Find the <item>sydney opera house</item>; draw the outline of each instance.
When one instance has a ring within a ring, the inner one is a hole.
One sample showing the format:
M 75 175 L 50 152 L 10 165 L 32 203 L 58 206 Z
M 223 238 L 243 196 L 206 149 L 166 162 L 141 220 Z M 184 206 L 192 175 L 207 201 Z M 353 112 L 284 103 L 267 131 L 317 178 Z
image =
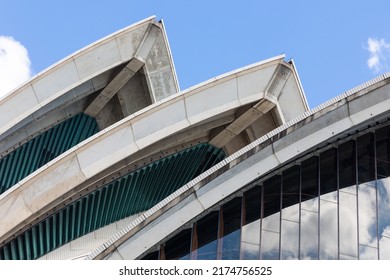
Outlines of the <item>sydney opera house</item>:
M 104 38 L 58 62 L 0 100 L 0 260 L 59 259 L 300 259 L 390 259 L 390 74 L 386 74 L 348 91 L 313 109 L 308 106 L 294 62 L 281 55 L 221 75 L 185 90 L 180 90 L 163 22 L 150 17 Z

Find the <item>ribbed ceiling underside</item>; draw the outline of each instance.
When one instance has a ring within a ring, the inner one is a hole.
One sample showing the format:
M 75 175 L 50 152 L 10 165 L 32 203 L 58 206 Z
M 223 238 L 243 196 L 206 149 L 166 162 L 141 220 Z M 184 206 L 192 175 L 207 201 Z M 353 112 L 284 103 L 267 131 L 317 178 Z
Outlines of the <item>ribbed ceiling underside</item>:
M 225 157 L 223 151 L 205 143 L 187 149 L 157 161 L 130 173 L 77 200 L 31 228 L 0 248 L 0 259 L 36 259 L 72 240 L 119 220 L 150 208 L 201 173 L 213 166 Z
M 84 114 L 79 114 L 62 122 L 35 137 L 0 159 L 0 194 L 4 192 L 21 180 L 47 163 L 53 159 L 94 134 L 98 132 L 98 127 L 95 119 Z

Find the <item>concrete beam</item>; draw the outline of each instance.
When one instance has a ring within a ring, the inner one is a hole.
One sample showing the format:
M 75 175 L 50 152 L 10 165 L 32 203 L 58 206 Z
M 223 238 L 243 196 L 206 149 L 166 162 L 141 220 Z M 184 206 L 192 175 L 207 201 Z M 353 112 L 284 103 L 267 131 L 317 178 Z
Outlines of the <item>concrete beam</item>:
M 130 61 L 118 74 L 102 91 L 92 102 L 86 109 L 84 112 L 85 113 L 93 117 L 95 117 L 101 110 L 111 99 L 115 95 L 134 75 L 136 73 L 144 66 L 144 62 L 136 58 L 132 58 Z
M 187 226 L 200 213 L 210 210 L 228 197 L 240 191 L 244 187 L 286 163 L 297 158 L 295 157 L 309 151 L 337 135 L 346 134 L 356 131 L 356 126 L 362 125 L 366 128 L 373 124 L 377 123 L 378 119 L 386 119 L 389 113 L 390 103 L 390 96 L 389 85 L 381 88 L 376 88 L 366 95 L 361 96 L 362 91 L 345 94 L 339 98 L 304 114 L 289 124 L 275 130 L 252 143 L 244 149 L 213 167 L 209 170 L 190 182 L 143 214 L 137 221 L 131 224 L 108 242 L 91 253 L 86 259 L 109 259 L 119 254 L 124 259 L 135 259 L 167 238 L 176 231 Z M 284 136 L 275 138 L 280 132 Z M 281 132 L 290 130 L 287 134 Z
M 223 147 L 258 119 L 264 115 L 269 111 L 277 105 L 271 101 L 267 99 L 263 99 L 245 112 L 230 124 L 212 139 L 211 139 L 209 143 L 219 148 Z
M 276 68 L 269 83 L 266 88 L 265 93 L 266 98 L 263 99 L 251 108 L 241 115 L 233 122 L 212 139 L 209 143 L 219 148 L 221 148 L 225 146 L 243 131 L 265 114 L 276 106 L 278 98 L 284 87 L 292 71 L 286 66 L 280 63 Z
M 143 38 L 134 56 L 137 58 L 141 58 L 146 61 L 146 58 L 150 52 L 157 39 L 157 38 L 161 31 L 160 27 L 159 27 L 155 24 L 150 24 L 148 29 Z
M 182 131 L 182 139 L 188 139 L 193 136 L 191 127 L 201 126 L 217 115 L 225 116 L 227 121 L 231 113 L 240 107 L 252 104 L 261 100 L 262 96 L 256 84 L 255 89 L 249 88 L 250 81 L 256 81 L 253 73 L 262 72 L 271 62 L 267 61 L 213 79 L 194 88 L 153 105 L 100 132 L 52 161 L 24 179 L 8 191 L 0 196 L 0 243 L 11 239 L 13 235 L 28 227 L 40 217 L 42 212 L 56 211 L 51 206 L 58 203 L 71 194 L 78 191 L 81 185 L 121 161 L 131 157 L 136 153 L 146 149 L 155 144 L 157 148 L 163 142 L 157 143 Z M 185 129 L 191 129 L 190 134 L 184 134 Z M 241 81 L 246 81 L 247 86 L 243 87 Z M 11 213 L 17 213 L 17 215 L 6 215 Z M 18 202 L 13 202 L 14 198 Z M 23 195 L 19 196 L 22 191 Z
M 157 38 L 160 31 L 159 27 L 154 24 L 150 24 L 148 29 L 143 38 L 134 56 L 130 61 L 112 80 L 103 90 L 92 102 L 86 109 L 84 112 L 85 113 L 93 117 L 95 117 L 102 109 L 111 99 L 145 64 L 145 60 L 151 49 L 155 43 Z
M 277 99 L 279 99 L 279 96 L 283 90 L 292 72 L 290 68 L 289 69 L 286 65 L 280 64 L 279 64 L 274 73 L 265 91 L 267 95 L 271 95 L 275 97 Z

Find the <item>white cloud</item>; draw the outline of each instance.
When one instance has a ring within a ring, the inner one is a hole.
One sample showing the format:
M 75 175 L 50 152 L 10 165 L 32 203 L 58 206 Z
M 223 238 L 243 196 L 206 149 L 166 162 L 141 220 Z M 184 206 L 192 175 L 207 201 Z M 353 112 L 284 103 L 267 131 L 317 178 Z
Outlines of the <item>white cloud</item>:
M 14 38 L 6 36 L 0 36 L 0 99 L 5 95 L 25 81 L 30 78 L 31 74 L 31 63 L 29 58 L 27 49 L 19 42 L 14 39 Z
M 384 69 L 388 69 L 387 62 L 390 57 L 390 43 L 387 43 L 385 39 L 381 38 L 382 39 L 368 38 L 367 43 L 367 49 L 369 53 L 369 59 L 367 60 L 367 64 L 369 68 L 375 72 L 378 72 Z

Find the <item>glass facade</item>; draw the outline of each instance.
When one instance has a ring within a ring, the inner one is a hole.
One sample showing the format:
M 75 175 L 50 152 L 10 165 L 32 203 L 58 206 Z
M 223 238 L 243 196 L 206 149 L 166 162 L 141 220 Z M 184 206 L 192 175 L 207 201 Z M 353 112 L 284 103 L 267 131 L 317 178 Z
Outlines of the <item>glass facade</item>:
M 353 136 L 347 141 L 334 144 L 327 148 L 295 162 L 293 166 L 283 167 L 271 177 L 266 179 L 259 178 L 254 186 L 191 224 L 186 229 L 159 246 L 159 250 L 150 253 L 143 258 L 176 259 L 327 259 L 390 259 L 390 124 L 365 133 Z

